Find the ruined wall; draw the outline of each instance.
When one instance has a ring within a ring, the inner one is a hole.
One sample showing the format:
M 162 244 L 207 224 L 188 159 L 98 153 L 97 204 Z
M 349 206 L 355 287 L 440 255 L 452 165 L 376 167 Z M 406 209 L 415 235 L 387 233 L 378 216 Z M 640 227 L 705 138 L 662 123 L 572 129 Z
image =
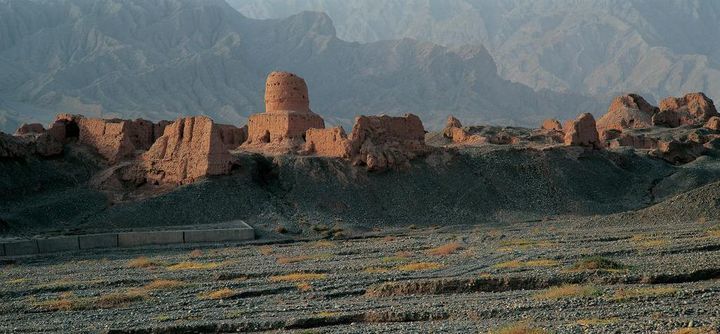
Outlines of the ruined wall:
M 350 157 L 351 152 L 350 151 L 351 144 L 344 130 L 340 127 L 333 127 L 335 128 L 319 129 L 308 129 L 306 132 L 306 138 L 305 151 L 320 156 L 346 158 Z
M 311 128 L 325 128 L 324 121 L 318 114 L 310 113 L 301 113 L 290 111 L 276 111 L 252 115 L 248 120 L 248 144 L 257 144 L 286 141 L 288 139 L 293 139 L 302 138 L 307 130 Z
M 130 121 L 120 120 L 115 119 L 111 120 L 107 120 L 94 118 L 81 118 L 78 120 L 79 134 L 79 143 L 87 145 L 94 148 L 97 152 L 111 163 L 115 163 L 121 160 L 133 157 L 136 149 L 130 136 Z
M 241 144 L 247 140 L 247 126 L 239 128 L 233 125 L 223 124 L 216 124 L 220 132 L 221 139 L 228 149 L 234 149 L 238 148 Z
M 190 183 L 204 176 L 226 174 L 230 172 L 233 160 L 222 140 L 220 127 L 214 124 L 210 118 L 203 116 L 180 118 L 165 128 L 164 135 L 157 139 L 149 150 L 141 156 L 142 166 L 146 173 L 145 177 L 149 182 L 159 184 L 163 183 L 180 184 Z

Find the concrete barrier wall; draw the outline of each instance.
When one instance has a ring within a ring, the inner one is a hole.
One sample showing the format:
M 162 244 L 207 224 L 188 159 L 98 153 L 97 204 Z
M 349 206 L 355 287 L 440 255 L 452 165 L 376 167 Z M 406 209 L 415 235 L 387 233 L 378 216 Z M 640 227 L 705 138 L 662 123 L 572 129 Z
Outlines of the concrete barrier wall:
M 134 232 L 118 233 L 118 247 L 133 247 L 147 245 L 151 245 L 174 244 L 183 243 L 183 231 L 157 231 L 153 232 Z
M 144 246 L 149 245 L 163 245 L 172 244 L 226 242 L 253 240 L 255 236 L 254 229 L 242 221 L 232 223 L 238 228 L 196 230 L 154 231 L 128 232 L 59 237 L 43 239 L 39 239 L 0 243 L 0 256 L 17 256 L 91 249 Z
M 184 243 L 216 242 L 251 240 L 255 238 L 254 229 L 250 228 L 246 229 L 235 229 L 213 230 L 206 230 L 184 231 Z
M 79 236 L 79 248 L 82 249 L 112 248 L 118 247 L 118 234 L 96 234 L 92 235 L 85 235 Z
M 72 237 L 62 237 L 46 239 L 37 239 L 38 251 L 40 253 L 49 253 L 67 251 L 75 250 L 79 250 L 79 239 L 76 235 Z
M 38 246 L 36 240 L 29 240 L 27 241 L 23 241 L 7 243 L 4 244 L 5 254 L 7 256 L 30 255 L 38 253 Z

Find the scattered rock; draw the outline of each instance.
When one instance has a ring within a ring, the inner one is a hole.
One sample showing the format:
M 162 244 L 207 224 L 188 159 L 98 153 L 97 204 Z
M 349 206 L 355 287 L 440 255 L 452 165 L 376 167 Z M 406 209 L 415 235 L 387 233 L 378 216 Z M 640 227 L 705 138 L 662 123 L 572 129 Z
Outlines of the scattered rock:
M 453 135 L 457 130 L 458 129 L 462 130 L 462 124 L 458 119 L 451 115 L 447 117 L 447 119 L 445 127 L 443 131 L 443 136 L 447 138 L 452 139 L 454 138 Z
M 568 121 L 563 128 L 565 129 L 564 143 L 568 146 L 579 146 L 590 147 L 598 149 L 602 147 L 602 145 L 599 140 L 599 137 L 594 118 L 591 113 L 583 113 L 574 120 Z
M 563 131 L 562 125 L 561 124 L 558 120 L 554 119 L 548 119 L 544 120 L 541 126 L 541 130 L 556 131 Z
M 16 130 L 15 135 L 37 134 L 40 134 L 45 132 L 46 131 L 42 124 L 37 123 L 33 123 L 29 124 L 24 123 Z
M 23 158 L 32 153 L 22 139 L 0 132 L 0 158 L 10 159 Z
M 720 131 L 720 117 L 716 116 L 711 116 L 708 120 L 704 125 L 705 128 L 716 131 Z
M 634 135 L 626 133 L 622 133 L 616 138 L 614 138 L 609 141 L 609 148 L 627 147 L 631 147 L 637 149 L 655 149 L 658 147 L 658 143 L 657 139 L 649 137 L 642 135 Z
M 652 116 L 660 110 L 657 107 L 653 106 L 640 96 L 635 94 L 626 94 L 615 98 L 608 109 L 607 113 L 600 118 L 597 122 L 597 128 L 600 133 L 611 129 L 620 130 L 628 128 L 644 128 L 653 127 Z
M 703 144 L 690 140 L 682 142 L 677 140 L 671 139 L 673 140 L 662 140 L 658 141 L 657 147 L 658 148 L 651 152 L 651 155 L 659 157 L 671 163 L 682 164 L 690 162 L 694 160 L 702 154 L 704 150 Z
M 708 121 L 712 116 L 719 116 L 712 100 L 706 96 L 701 92 L 691 93 L 679 98 L 671 97 L 663 99 L 660 103 L 660 109 L 663 113 L 676 115 L 674 117 L 680 125 L 701 125 Z

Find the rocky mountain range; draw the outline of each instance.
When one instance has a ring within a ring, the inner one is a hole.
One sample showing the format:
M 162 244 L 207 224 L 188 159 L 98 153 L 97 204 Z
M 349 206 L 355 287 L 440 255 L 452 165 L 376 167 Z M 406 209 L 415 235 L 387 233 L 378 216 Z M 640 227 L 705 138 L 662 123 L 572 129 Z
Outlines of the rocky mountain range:
M 655 101 L 665 96 L 700 90 L 717 97 L 720 93 L 720 30 L 716 27 L 720 18 L 720 2 L 697 0 L 441 0 L 346 1 L 340 0 L 228 0 L 234 7 L 249 17 L 260 18 L 281 17 L 305 10 L 325 11 L 335 22 L 340 38 L 353 41 L 366 42 L 409 37 L 449 46 L 472 44 L 484 45 L 496 61 L 502 77 L 538 89 L 575 92 L 595 96 L 604 100 L 621 92 L 637 92 Z
M 329 16 L 316 12 L 305 12 L 280 19 L 259 20 L 246 18 L 223 1 L 159 1 L 69 0 L 55 1 L 0 1 L 0 129 L 11 132 L 21 122 L 49 122 L 55 113 L 68 112 L 102 117 L 143 118 L 152 120 L 173 119 L 180 115 L 206 114 L 221 123 L 244 124 L 248 115 L 262 110 L 263 81 L 267 72 L 279 69 L 300 73 L 314 87 L 310 106 L 331 124 L 350 125 L 355 115 L 412 112 L 424 118 L 430 128 L 438 128 L 449 113 L 468 121 L 507 124 L 535 125 L 544 117 L 564 118 L 598 106 L 595 100 L 581 95 L 534 90 L 498 77 L 495 63 L 485 48 L 478 46 L 451 48 L 409 39 L 365 43 L 347 42 L 339 38 Z

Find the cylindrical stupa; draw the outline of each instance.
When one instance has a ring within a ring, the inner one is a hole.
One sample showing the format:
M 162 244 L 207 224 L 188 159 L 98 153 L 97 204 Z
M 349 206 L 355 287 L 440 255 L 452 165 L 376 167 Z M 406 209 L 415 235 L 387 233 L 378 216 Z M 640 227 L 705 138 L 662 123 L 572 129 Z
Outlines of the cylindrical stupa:
M 304 79 L 292 73 L 286 72 L 273 72 L 269 74 L 266 82 L 265 99 L 265 104 L 266 112 L 281 111 L 310 112 L 309 104 L 308 89 Z

